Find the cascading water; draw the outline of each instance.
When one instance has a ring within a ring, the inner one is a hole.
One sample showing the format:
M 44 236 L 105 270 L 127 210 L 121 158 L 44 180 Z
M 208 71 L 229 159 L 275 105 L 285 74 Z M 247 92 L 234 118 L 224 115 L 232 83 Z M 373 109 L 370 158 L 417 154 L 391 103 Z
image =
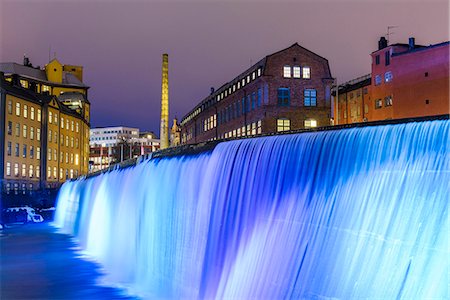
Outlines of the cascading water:
M 449 227 L 448 209 L 450 186 L 450 120 L 442 120 L 267 137 L 219 143 L 213 151 L 197 155 L 147 160 L 134 167 L 102 174 L 93 178 L 64 183 L 59 195 L 55 223 L 67 233 L 75 235 L 83 249 L 102 263 L 108 273 L 106 281 L 127 286 L 132 293 L 150 298 L 238 298 L 242 299 L 327 298 L 354 299 L 365 298 L 442 299 L 448 297 Z

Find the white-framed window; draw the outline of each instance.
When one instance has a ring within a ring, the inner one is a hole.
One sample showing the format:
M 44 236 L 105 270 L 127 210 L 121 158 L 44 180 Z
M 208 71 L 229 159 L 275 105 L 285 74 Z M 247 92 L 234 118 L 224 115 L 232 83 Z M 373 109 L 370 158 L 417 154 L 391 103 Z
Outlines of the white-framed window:
M 34 169 L 33 165 L 29 165 L 29 177 L 32 178 L 33 177 L 33 173 Z
M 37 121 L 40 122 L 41 122 L 41 109 L 38 109 L 37 112 Z
M 23 137 L 26 138 L 27 138 L 27 125 L 24 124 L 23 127 Z
M 293 77 L 296 78 L 301 78 L 301 67 L 299 66 L 294 66 L 293 69 Z
M 39 178 L 40 176 L 40 166 L 36 166 L 36 177 Z
M 303 72 L 301 73 L 303 73 L 302 76 L 305 79 L 310 79 L 311 77 L 311 71 L 310 67 L 306 67 L 308 66 L 302 68 L 302 70 Z
M 304 123 L 304 127 L 307 128 L 312 128 L 317 127 L 317 120 L 313 119 L 307 119 L 309 120 L 305 120 Z
M 285 131 L 289 131 L 290 129 L 290 120 L 286 118 L 279 118 L 281 119 L 277 119 L 277 132 Z
M 40 147 L 36 147 L 36 159 L 39 160 L 40 160 Z
M 26 170 L 27 172 L 26 164 L 22 164 L 22 177 L 26 177 Z
M 65 118 L 61 117 L 61 128 L 64 129 L 64 119 Z
M 17 102 L 16 105 L 16 116 L 20 116 L 21 112 L 21 106 L 19 102 Z
M 283 77 L 286 78 L 291 78 L 291 67 L 289 65 L 285 65 L 283 68 Z
M 12 163 L 8 162 L 6 164 L 6 174 L 7 176 L 11 176 L 11 164 Z
M 40 128 L 37 128 L 36 131 L 36 138 L 39 142 L 41 139 L 41 132 Z
M 23 110 L 23 116 L 24 118 L 28 118 L 28 106 L 25 104 L 24 103 Z
M 375 78 L 375 85 L 380 85 L 382 81 L 381 76 L 380 75 L 376 75 Z
M 58 116 L 56 112 L 54 115 L 54 122 L 57 126 L 58 122 Z
M 34 107 L 30 107 L 30 119 L 33 120 L 35 119 L 35 108 Z
M 387 82 L 391 82 L 393 78 L 392 73 L 391 71 L 387 71 L 385 74 L 385 80 L 386 84 Z
M 19 176 L 19 167 L 18 163 L 15 163 L 14 166 L 14 176 Z
M 51 111 L 49 113 L 49 123 L 51 124 L 53 120 L 53 115 Z

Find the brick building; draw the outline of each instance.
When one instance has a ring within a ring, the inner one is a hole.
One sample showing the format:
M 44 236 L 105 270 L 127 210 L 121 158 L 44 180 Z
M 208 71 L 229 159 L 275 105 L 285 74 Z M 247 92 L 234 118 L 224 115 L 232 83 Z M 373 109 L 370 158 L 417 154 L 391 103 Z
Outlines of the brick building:
M 296 44 L 267 56 L 210 94 L 181 120 L 181 139 L 183 144 L 199 142 L 223 138 L 244 136 L 330 125 L 331 99 L 331 87 L 333 80 L 327 60 L 315 53 Z
M 378 49 L 371 54 L 372 64 L 370 78 L 358 82 L 358 79 L 340 85 L 338 92 L 339 101 L 334 107 L 334 115 L 338 116 L 337 124 L 345 124 L 366 121 L 371 121 L 448 114 L 450 110 L 449 103 L 449 41 L 429 46 L 416 45 L 414 38 L 410 38 L 408 44 L 399 43 L 388 45 L 387 41 L 383 36 L 378 43 Z M 354 94 L 365 94 L 357 90 L 361 87 L 367 91 L 366 97 L 357 98 Z M 364 113 L 355 117 L 355 107 L 360 107 Z

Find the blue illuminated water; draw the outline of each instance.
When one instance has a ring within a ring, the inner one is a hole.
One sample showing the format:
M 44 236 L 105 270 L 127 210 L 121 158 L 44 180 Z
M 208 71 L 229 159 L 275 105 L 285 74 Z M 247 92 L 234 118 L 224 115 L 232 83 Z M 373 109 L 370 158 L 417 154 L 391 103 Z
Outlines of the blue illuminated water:
M 148 160 L 134 167 L 107 173 L 88 179 L 65 183 L 60 191 L 55 222 L 64 232 L 75 235 L 86 252 L 103 264 L 108 273 L 107 282 L 128 287 L 130 292 L 149 298 L 236 298 L 245 299 L 324 298 L 358 299 L 362 298 L 443 299 L 449 297 L 449 218 L 448 214 L 450 187 L 450 121 L 444 120 L 256 138 L 219 143 L 213 151 L 197 155 Z

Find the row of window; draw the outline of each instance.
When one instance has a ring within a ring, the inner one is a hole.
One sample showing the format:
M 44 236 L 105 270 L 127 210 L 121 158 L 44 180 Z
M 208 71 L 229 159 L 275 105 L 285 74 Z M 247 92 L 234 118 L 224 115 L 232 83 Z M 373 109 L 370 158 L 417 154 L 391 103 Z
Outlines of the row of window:
M 217 126 L 217 115 L 215 114 L 203 120 L 203 131 L 205 132 L 214 128 Z
M 290 88 L 278 88 L 277 94 L 278 102 L 278 106 L 290 106 L 290 102 L 291 98 Z M 303 105 L 306 106 L 317 106 L 317 91 L 314 89 L 304 89 L 303 96 Z
M 60 154 L 59 158 L 59 162 L 62 163 L 79 165 L 79 154 L 70 153 L 61 151 L 59 154 Z M 48 161 L 52 161 L 52 152 L 53 154 L 53 161 L 57 161 L 57 153 L 56 149 L 48 149 L 48 153 L 47 157 Z M 64 159 L 65 157 L 65 161 Z
M 245 126 L 240 127 L 234 130 L 228 132 L 221 135 L 220 138 L 226 138 L 237 137 L 254 135 L 261 134 L 262 132 L 262 122 L 260 119 L 259 121 L 248 124 Z
M 393 76 L 391 71 L 386 71 L 384 75 L 384 81 L 387 83 L 392 81 L 393 80 Z M 382 83 L 382 79 L 381 75 L 376 75 L 375 78 L 375 85 L 380 85 Z
M 283 68 L 283 77 L 286 78 L 297 78 L 310 79 L 311 77 L 311 71 L 310 67 L 304 66 L 305 67 L 296 66 L 290 67 L 292 66 L 286 65 Z
M 391 106 L 393 105 L 393 101 L 392 96 L 386 96 L 384 99 L 384 106 L 386 107 Z M 382 99 L 378 99 L 376 100 L 375 101 L 375 109 L 379 109 L 383 107 L 383 101 Z
M 11 162 L 6 162 L 6 176 L 25 177 L 34 178 L 40 178 L 40 167 L 38 164 L 37 166 L 31 165 L 21 164 L 21 170 L 20 168 L 20 164 L 16 163 L 15 162 L 14 167 L 13 171 Z M 49 166 L 47 170 L 47 178 L 50 179 L 52 178 L 57 179 L 57 167 L 53 167 L 53 168 Z M 65 179 L 68 179 L 70 173 L 70 178 L 78 177 L 78 170 L 66 169 L 64 174 L 66 175 Z M 63 175 L 64 170 L 61 167 L 59 177 L 60 179 L 64 178 Z
M 34 159 L 32 158 L 40 159 L 40 147 L 36 147 L 36 157 L 34 151 L 35 150 L 34 146 L 29 145 L 29 158 Z M 19 143 L 15 143 L 14 152 L 14 156 L 16 157 L 20 157 L 20 145 Z M 8 141 L 7 144 L 7 156 L 12 156 L 12 143 Z M 25 158 L 27 157 L 27 151 L 28 147 L 25 143 L 22 146 L 22 157 Z
M 6 191 L 8 194 L 11 190 L 11 183 L 7 182 L 9 183 L 6 183 Z M 17 193 L 19 189 L 19 183 L 14 183 L 13 188 L 14 186 L 14 191 L 15 191 L 17 195 Z M 24 195 L 26 192 L 26 184 L 24 183 L 22 183 L 21 188 L 22 186 L 21 191 L 22 189 Z M 30 193 L 30 194 L 34 187 L 33 183 L 29 183 L 28 185 Z
M 218 112 L 218 124 L 224 124 L 230 121 L 256 109 L 257 107 L 261 107 L 262 103 L 262 90 L 260 87 L 257 91 L 242 98 L 241 101 L 237 101 L 231 104 Z
M 21 167 L 21 176 L 24 177 L 34 178 L 33 177 L 39 178 L 40 176 L 40 167 L 39 165 L 35 166 L 29 164 L 28 169 L 26 164 L 22 164 Z M 12 176 L 12 171 L 14 171 L 13 176 L 14 176 L 18 177 L 20 175 L 19 171 L 19 164 L 17 163 L 14 164 L 14 170 L 12 170 L 12 166 L 11 162 L 6 162 L 6 176 Z
M 390 64 L 390 51 L 387 51 L 384 53 L 385 57 L 385 66 L 391 65 Z M 380 55 L 376 55 L 375 58 L 375 64 L 378 65 L 380 64 Z
M 16 102 L 15 111 L 16 116 L 20 116 L 23 115 L 23 117 L 27 119 L 29 115 L 31 120 L 35 120 L 35 117 L 39 123 L 40 121 L 41 123 L 41 109 L 36 109 L 32 106 L 29 107 L 26 103 L 21 108 L 21 104 L 20 102 Z M 9 114 L 13 114 L 13 102 L 14 101 L 10 100 L 8 102 L 8 106 L 7 110 Z
M 21 86 L 22 87 L 27 89 L 31 87 L 32 85 L 27 80 L 21 79 L 19 82 Z M 42 85 L 41 92 L 49 92 L 50 90 L 50 86 L 44 85 Z M 39 93 L 39 85 L 37 85 L 33 83 L 35 88 L 35 91 Z M 5 79 L 10 82 L 13 80 L 11 79 L 13 78 L 9 77 Z
M 291 124 L 290 119 L 284 118 L 281 118 L 277 119 L 277 132 L 287 131 L 291 130 Z M 317 127 L 317 120 L 313 119 L 308 119 L 304 121 L 304 127 L 307 128 L 312 128 Z
M 21 128 L 20 123 L 16 123 L 15 126 L 15 135 L 16 137 L 20 137 L 21 133 Z M 24 138 L 28 138 L 28 126 L 24 124 L 22 127 L 22 137 Z M 34 141 L 35 135 L 35 128 L 32 126 L 30 126 L 29 131 L 29 138 Z M 8 121 L 7 128 L 7 133 L 8 135 L 12 135 L 13 129 L 13 123 L 10 121 Z M 40 142 L 41 136 L 41 130 L 40 128 L 36 128 L 36 140 Z
M 263 69 L 259 68 L 255 71 L 254 71 L 241 79 L 239 79 L 233 83 L 232 83 L 215 96 L 216 103 L 220 101 L 242 88 L 262 75 L 262 70 Z M 194 111 L 185 119 L 181 123 L 182 125 L 188 122 L 196 116 L 206 108 L 213 104 L 211 100 L 215 99 L 210 99 L 209 104 L 208 103 L 198 108 Z

